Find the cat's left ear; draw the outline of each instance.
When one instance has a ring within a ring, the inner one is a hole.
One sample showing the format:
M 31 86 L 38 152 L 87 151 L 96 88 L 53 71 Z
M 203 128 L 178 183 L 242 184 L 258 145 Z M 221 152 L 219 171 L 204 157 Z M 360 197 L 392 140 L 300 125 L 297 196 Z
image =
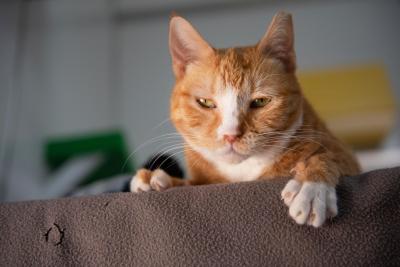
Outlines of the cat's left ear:
M 279 59 L 285 66 L 288 72 L 293 72 L 296 67 L 296 58 L 294 48 L 294 35 L 292 18 L 291 14 L 284 12 L 278 12 L 274 17 L 267 31 L 263 37 L 257 45 L 257 49 L 261 52 L 267 56 Z
M 169 42 L 169 46 L 172 59 L 173 70 L 176 77 L 179 78 L 183 77 L 188 66 L 194 63 L 204 62 L 211 57 L 214 52 L 212 47 L 206 42 L 196 30 L 188 21 L 181 17 L 177 16 L 173 16 L 170 21 Z

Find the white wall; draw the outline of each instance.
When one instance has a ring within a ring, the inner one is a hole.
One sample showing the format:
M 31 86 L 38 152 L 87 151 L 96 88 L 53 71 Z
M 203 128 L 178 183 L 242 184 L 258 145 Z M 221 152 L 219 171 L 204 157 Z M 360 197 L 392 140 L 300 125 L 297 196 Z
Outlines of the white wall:
M 7 180 L 5 178 L 10 161 L 7 156 L 12 150 L 13 141 L 11 137 L 12 133 L 11 129 L 14 128 L 13 120 L 11 120 L 11 113 L 15 110 L 11 104 L 11 103 L 17 96 L 13 90 L 15 80 L 14 75 L 17 66 L 14 64 L 16 56 L 16 41 L 18 37 L 17 33 L 18 25 L 18 21 L 19 1 L 4 1 L 0 3 L 0 74 L 0 201 L 4 195 L 7 184 Z
M 190 20 L 210 43 L 217 47 L 253 44 L 262 36 L 274 13 L 278 10 L 285 10 L 293 13 L 294 18 L 298 64 L 300 70 L 322 68 L 338 65 L 354 64 L 366 62 L 382 62 L 387 67 L 391 81 L 400 100 L 400 54 L 398 50 L 400 39 L 398 28 L 400 24 L 400 5 L 398 1 L 373 1 L 307 1 L 303 4 L 285 1 L 281 5 L 269 3 L 222 11 L 181 14 Z M 151 131 L 153 127 L 168 117 L 169 97 L 173 83 L 167 44 L 168 32 L 168 15 L 160 18 L 125 23 L 120 31 L 122 55 L 121 80 L 122 92 L 121 119 L 134 144 L 140 144 L 148 140 L 150 135 L 154 136 L 174 130 L 170 125 Z M 148 145 L 138 155 L 140 162 L 156 150 L 157 145 Z M 400 140 L 399 132 L 395 140 Z
M 17 122 L 15 139 L 17 140 L 14 152 L 7 155 L 11 160 L 10 172 L 8 173 L 7 200 L 29 199 L 37 196 L 40 189 L 40 183 L 45 181 L 47 175 L 43 160 L 43 146 L 46 138 L 62 135 L 82 133 L 88 131 L 106 129 L 112 127 L 116 124 L 114 117 L 109 65 L 110 55 L 110 26 L 108 5 L 106 1 L 27 1 L 24 7 L 24 27 L 26 31 L 23 37 L 21 70 L 15 89 L 21 91 L 21 98 L 16 100 L 13 105 L 18 107 L 17 112 L 12 113 L 12 120 Z

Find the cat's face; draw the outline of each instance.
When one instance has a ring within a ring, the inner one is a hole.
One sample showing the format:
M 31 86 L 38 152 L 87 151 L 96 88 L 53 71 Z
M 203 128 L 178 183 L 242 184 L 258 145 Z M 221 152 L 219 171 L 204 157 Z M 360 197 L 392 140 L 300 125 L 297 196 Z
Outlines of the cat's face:
M 293 41 L 287 33 L 291 33 L 291 22 L 284 13 L 281 18 L 276 16 L 267 33 L 260 43 L 253 47 L 222 49 L 211 48 L 190 25 L 188 22 L 179 17 L 174 17 L 171 21 L 170 45 L 176 82 L 171 100 L 171 118 L 178 130 L 192 148 L 204 154 L 208 154 L 217 159 L 232 163 L 237 163 L 251 156 L 274 149 L 282 145 L 281 141 L 286 139 L 301 116 L 301 105 L 302 97 L 294 73 L 294 62 Z M 284 32 L 286 36 L 275 35 L 274 31 Z

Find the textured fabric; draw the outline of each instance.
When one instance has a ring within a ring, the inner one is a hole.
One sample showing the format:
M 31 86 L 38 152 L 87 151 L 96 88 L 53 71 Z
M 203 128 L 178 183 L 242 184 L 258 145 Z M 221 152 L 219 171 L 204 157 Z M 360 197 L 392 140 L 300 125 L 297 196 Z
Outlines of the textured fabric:
M 0 266 L 127 266 L 320 266 L 400 266 L 400 168 L 375 171 L 358 176 L 343 179 L 338 189 L 340 215 L 319 229 L 297 225 L 288 217 L 286 208 L 280 198 L 280 193 L 287 179 L 230 184 L 175 188 L 161 193 L 155 192 L 137 194 L 117 193 L 92 197 L 0 204 Z

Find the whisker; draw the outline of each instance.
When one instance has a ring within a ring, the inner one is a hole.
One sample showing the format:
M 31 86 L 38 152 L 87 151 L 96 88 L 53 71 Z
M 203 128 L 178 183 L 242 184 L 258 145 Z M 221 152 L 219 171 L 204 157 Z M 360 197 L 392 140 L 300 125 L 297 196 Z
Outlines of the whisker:
M 160 123 L 151 129 L 151 131 L 152 131 L 160 127 L 167 122 L 170 121 L 170 118 L 167 118 Z
M 299 135 L 295 136 L 287 135 L 281 135 L 281 137 L 268 138 L 267 141 L 270 142 L 281 141 L 279 140 L 285 139 L 289 140 L 291 139 L 308 141 L 308 142 L 316 144 L 322 147 L 327 151 L 330 151 L 325 145 L 320 142 L 319 142 L 316 140 L 309 137 L 311 136 L 303 136 Z M 331 140 L 326 140 L 329 141 Z
M 288 152 L 288 150 L 291 151 L 298 152 L 299 150 L 297 149 L 284 146 L 281 146 L 273 144 L 265 144 L 261 146 L 258 147 L 265 148 L 279 148 L 283 150 L 287 150 L 282 155 Z
M 162 141 L 165 139 L 169 139 L 181 137 L 181 136 L 177 134 L 175 137 L 175 135 L 167 134 L 163 134 L 165 135 L 158 136 L 150 139 L 136 147 L 133 152 L 130 153 L 127 158 L 124 162 L 121 168 L 121 172 L 123 171 L 126 165 L 130 158 L 141 149 L 147 145 L 161 141 Z
M 167 153 L 171 151 L 177 150 L 178 149 L 182 149 L 183 145 L 172 145 L 174 146 L 170 146 L 165 149 L 153 160 L 152 159 L 152 164 L 150 165 L 150 169 L 152 169 L 154 165 L 157 161 L 159 159 Z
M 183 153 L 184 152 L 180 150 L 180 151 L 175 152 L 170 155 L 165 159 L 163 160 L 159 166 L 160 168 L 164 163 L 165 162 L 169 159 L 176 155 L 181 154 L 179 153 Z M 167 168 L 171 166 L 171 165 L 171 164 L 166 167 Z

